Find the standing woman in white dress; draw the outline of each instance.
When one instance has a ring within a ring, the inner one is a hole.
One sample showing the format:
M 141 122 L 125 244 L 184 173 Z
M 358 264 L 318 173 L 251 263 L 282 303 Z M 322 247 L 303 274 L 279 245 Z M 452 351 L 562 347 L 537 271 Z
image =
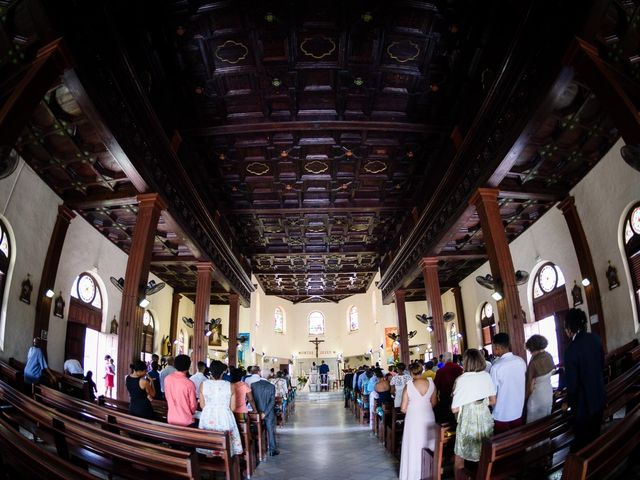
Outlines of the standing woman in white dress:
M 538 334 L 530 336 L 525 345 L 532 355 L 527 368 L 526 389 L 526 423 L 530 423 L 551 414 L 553 401 L 553 389 L 551 383 L 551 376 L 555 370 L 555 363 L 552 356 L 544 350 L 548 344 L 547 338 Z
M 437 391 L 431 378 L 422 379 L 423 366 L 419 363 L 413 363 L 408 367 L 413 381 L 408 382 L 402 392 L 401 411 L 406 414 L 404 425 L 399 480 L 418 480 L 422 479 L 421 470 L 422 448 L 434 448 L 435 442 L 435 419 L 433 407 L 437 402 Z
M 199 402 L 202 409 L 199 424 L 199 429 L 222 431 L 229 431 L 231 438 L 231 451 L 232 455 L 240 455 L 243 451 L 241 439 L 235 418 L 232 409 L 235 405 L 235 395 L 231 387 L 231 383 L 226 381 L 222 380 L 222 375 L 227 371 L 227 366 L 223 363 L 219 361 L 213 361 L 210 367 L 211 375 L 214 380 L 204 380 L 201 384 L 199 390 Z M 207 455 L 212 455 L 211 450 L 197 449 L 198 452 Z

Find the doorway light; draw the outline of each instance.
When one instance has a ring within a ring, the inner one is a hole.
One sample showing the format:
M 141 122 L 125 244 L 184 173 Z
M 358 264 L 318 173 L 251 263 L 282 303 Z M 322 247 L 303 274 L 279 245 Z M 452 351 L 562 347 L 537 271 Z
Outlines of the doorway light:
M 591 283 L 589 279 L 585 277 L 586 278 L 583 278 L 581 282 L 584 287 L 586 287 L 590 285 Z

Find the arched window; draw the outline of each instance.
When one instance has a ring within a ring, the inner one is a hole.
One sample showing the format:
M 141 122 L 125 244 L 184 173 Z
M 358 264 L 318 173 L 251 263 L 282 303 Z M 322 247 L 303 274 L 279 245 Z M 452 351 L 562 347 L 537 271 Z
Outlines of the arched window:
M 274 331 L 277 333 L 284 333 L 285 324 L 284 323 L 284 312 L 282 308 L 277 306 L 274 312 Z
M 495 324 L 495 316 L 493 311 L 493 307 L 490 303 L 486 302 L 482 306 L 480 312 L 480 321 L 482 332 L 482 343 L 484 347 L 491 351 L 492 338 L 495 334 L 496 325 Z
M 359 329 L 359 315 L 358 310 L 356 306 L 352 306 L 349 311 L 349 330 L 351 331 L 355 331 Z
M 145 309 L 143 316 L 142 341 L 142 351 L 144 359 L 147 360 L 147 356 L 150 358 L 153 351 L 154 338 L 155 324 L 154 318 L 151 312 Z
M 636 308 L 638 313 L 638 319 L 640 322 L 640 201 L 630 208 L 623 225 L 624 249 L 631 279 L 631 286 L 636 304 Z
M 9 273 L 10 262 L 12 253 L 12 248 L 7 228 L 4 223 L 0 220 L 0 311 L 2 311 L 5 287 Z
M 178 352 L 178 354 L 184 354 L 186 350 L 185 349 L 185 334 L 183 329 L 181 329 L 179 335 L 177 348 Z
M 74 281 L 70 292 L 71 296 L 68 318 L 69 322 L 75 323 L 97 331 L 101 331 L 102 323 L 102 313 L 103 297 L 99 286 L 95 278 L 89 273 L 83 271 Z
M 560 362 L 562 354 L 562 338 L 558 339 L 558 331 L 562 333 L 562 325 L 558 329 L 557 322 L 562 323 L 563 321 L 560 317 L 556 318 L 556 314 L 569 309 L 569 305 L 564 275 L 558 266 L 550 262 L 541 264 L 533 280 L 532 290 L 534 317 L 534 322 L 524 324 L 525 341 L 535 334 L 543 335 L 548 342 L 547 352 L 552 355 L 556 363 Z
M 325 322 L 324 316 L 320 311 L 315 311 L 309 314 L 309 335 L 323 335 L 325 332 Z
M 451 322 L 449 330 L 449 337 L 451 345 L 451 349 L 450 351 L 454 354 L 460 354 L 459 336 L 455 322 Z

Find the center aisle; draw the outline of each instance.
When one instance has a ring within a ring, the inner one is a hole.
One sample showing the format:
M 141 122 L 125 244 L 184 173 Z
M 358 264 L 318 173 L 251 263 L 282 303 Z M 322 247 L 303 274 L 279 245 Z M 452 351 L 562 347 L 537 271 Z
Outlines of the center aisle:
M 299 394 L 296 399 L 296 412 L 289 420 L 284 428 L 278 428 L 278 447 L 281 455 L 269 458 L 258 466 L 252 479 L 323 480 L 397 480 L 398 463 L 375 438 L 368 427 L 359 425 L 349 409 L 345 409 L 342 391 L 337 392 L 309 393 Z

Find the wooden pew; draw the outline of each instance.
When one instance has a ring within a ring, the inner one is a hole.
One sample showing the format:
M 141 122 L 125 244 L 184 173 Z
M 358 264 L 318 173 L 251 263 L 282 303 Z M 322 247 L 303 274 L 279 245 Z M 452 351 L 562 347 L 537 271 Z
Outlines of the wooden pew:
M 0 360 L 0 379 L 4 381 L 18 390 L 23 391 L 24 389 L 24 385 L 23 370 L 19 370 L 9 364 L 5 362 Z
M 91 401 L 93 392 L 91 386 L 88 381 L 76 378 L 69 375 L 57 372 L 53 372 L 57 375 L 60 390 L 65 393 L 74 397 L 88 401 Z
M 0 399 L 6 404 L 11 405 L 14 409 L 3 409 L 0 415 L 11 425 L 24 428 L 34 435 L 47 441 L 55 446 L 59 457 L 67 461 L 77 461 L 84 465 L 90 465 L 121 477 L 134 479 L 147 478 L 199 479 L 198 456 L 193 452 L 179 451 L 143 442 L 101 430 L 85 422 L 77 420 L 45 406 L 0 381 Z
M 387 439 L 386 443 L 387 451 L 393 455 L 399 458 L 400 454 L 400 449 L 404 426 L 405 414 L 401 412 L 399 408 L 393 408 L 391 411 L 391 424 L 389 429 L 387 432 Z
M 102 429 L 119 434 L 124 434 L 150 442 L 163 443 L 179 449 L 187 448 L 191 449 L 198 448 L 219 451 L 221 456 L 211 457 L 200 456 L 199 466 L 201 470 L 217 472 L 224 472 L 227 480 L 240 479 L 239 458 L 231 456 L 231 443 L 229 433 L 212 431 L 166 424 L 133 416 L 125 412 L 121 412 L 70 397 L 53 389 L 42 386 L 36 391 L 36 398 L 45 404 L 71 415 L 78 415 L 86 420 L 99 423 Z
M 267 455 L 268 447 L 268 442 L 266 429 L 263 421 L 258 413 L 254 412 L 249 412 L 248 416 L 250 421 L 250 425 L 253 430 L 254 436 L 257 440 L 258 452 L 258 458 L 260 461 L 264 461 Z
M 565 463 L 562 476 L 562 480 L 577 480 L 600 479 L 616 470 L 631 453 L 637 449 L 640 442 L 640 404 L 626 415 L 625 419 L 600 436 L 594 441 L 574 454 L 570 454 Z
M 243 451 L 243 460 L 245 477 L 250 479 L 256 469 L 257 463 L 256 456 L 257 458 L 256 444 L 253 440 L 251 429 L 250 421 L 247 414 L 241 413 L 234 413 L 236 421 L 242 441 Z
M 605 357 L 604 361 L 605 379 L 608 381 L 614 379 L 624 371 L 626 367 L 624 360 L 627 353 L 639 345 L 638 339 L 634 338 L 633 340 L 608 353 Z
M 124 413 L 129 413 L 129 402 L 108 397 L 102 395 L 98 397 L 97 402 L 99 405 L 111 410 Z M 157 420 L 166 422 L 168 409 L 166 401 L 162 400 L 154 400 L 151 401 L 151 405 Z
M 36 443 L 29 440 L 17 431 L 5 420 L 0 417 L 0 468 L 11 478 L 25 478 L 47 480 L 95 480 L 95 477 L 84 470 L 41 447 Z
M 446 423 L 444 424 L 436 424 L 435 429 L 435 438 L 434 449 L 423 448 L 422 455 L 422 465 L 421 470 L 422 474 L 422 478 L 429 478 L 432 480 L 440 480 L 442 476 L 445 459 L 452 459 L 454 454 L 453 450 L 455 442 L 455 424 Z

